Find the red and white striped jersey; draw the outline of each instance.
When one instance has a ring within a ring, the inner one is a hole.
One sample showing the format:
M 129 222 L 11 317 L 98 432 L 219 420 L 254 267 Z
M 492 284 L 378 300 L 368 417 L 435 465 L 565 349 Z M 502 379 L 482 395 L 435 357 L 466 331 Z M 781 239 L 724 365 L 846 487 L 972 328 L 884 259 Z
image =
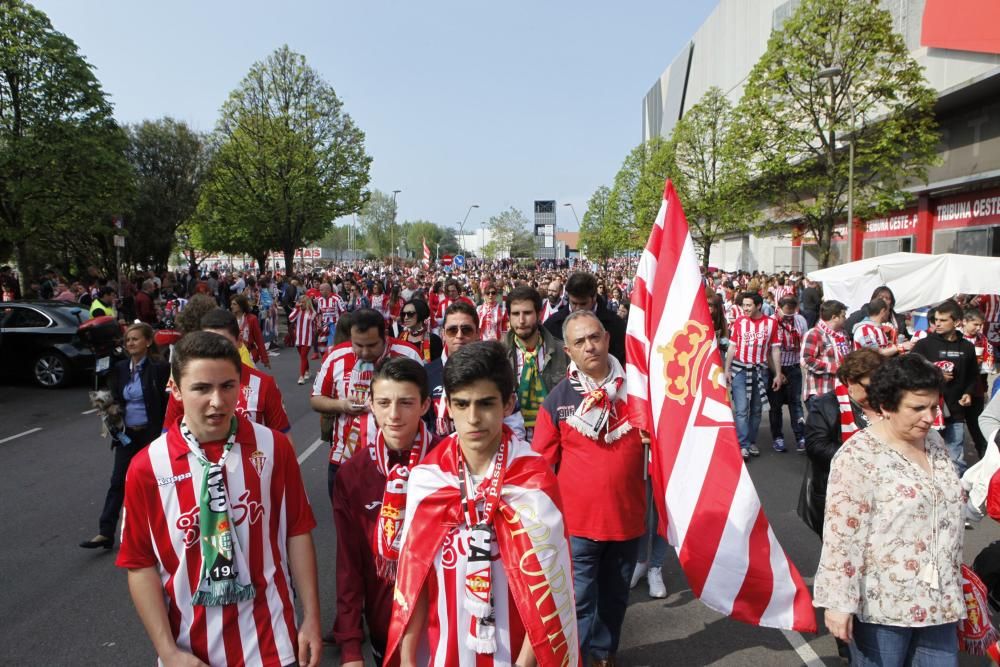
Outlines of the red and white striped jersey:
M 465 645 L 472 617 L 462 601 L 465 595 L 466 571 L 469 551 L 467 546 L 471 531 L 464 523 L 449 532 L 442 547 L 435 556 L 434 568 L 430 572 L 427 579 L 428 600 L 433 601 L 428 608 L 426 645 L 418 648 L 418 663 L 442 667 L 515 665 L 523 641 L 525 631 L 509 588 L 504 568 L 499 564 L 500 556 L 497 541 L 493 539 L 491 558 L 496 563 L 491 569 L 497 648 L 494 654 L 477 654 Z
M 245 417 L 251 421 L 286 434 L 290 429 L 290 423 L 283 402 L 281 392 L 272 376 L 243 364 L 240 381 L 240 394 L 236 408 L 236 415 Z M 184 413 L 183 403 L 175 398 L 172 392 L 168 392 L 168 402 L 162 431 L 167 431 Z
M 744 316 L 739 316 L 731 327 L 730 343 L 735 349 L 735 361 L 745 364 L 752 364 L 756 365 L 768 363 L 771 349 L 780 345 L 778 334 L 778 323 L 773 317 L 762 316 L 755 320 Z
M 296 307 L 289 316 L 289 321 L 295 327 L 292 333 L 293 345 L 298 346 L 311 346 L 313 342 L 316 332 L 316 320 L 317 314 L 313 311 L 303 310 Z
M 199 585 L 202 564 L 198 498 L 202 487 L 203 469 L 185 443 L 176 425 L 134 456 L 127 474 L 120 550 L 116 564 L 125 569 L 156 567 L 163 585 L 171 631 L 179 647 L 211 665 L 254 665 L 281 666 L 295 663 L 297 639 L 293 584 L 288 565 L 288 542 L 291 537 L 309 533 L 316 524 L 304 490 L 294 449 L 284 435 L 245 420 L 239 420 L 236 443 L 223 465 L 230 513 L 243 562 L 237 562 L 249 575 L 257 593 L 253 600 L 219 607 L 193 606 L 192 595 Z M 204 444 L 207 459 L 218 461 L 224 442 Z
M 333 348 L 328 352 L 314 381 L 312 395 L 338 399 L 348 399 L 358 403 L 364 403 L 367 399 L 373 372 L 366 371 L 351 379 L 357 359 L 353 351 L 351 344 L 348 340 Z M 332 439 L 329 462 L 337 465 L 341 464 L 351 457 L 359 445 L 364 445 L 362 425 L 358 418 L 350 415 L 339 414 L 334 418 Z M 387 338 L 385 352 L 383 358 L 404 356 L 423 363 L 419 350 L 412 345 L 394 338 Z
M 775 306 L 778 307 L 780 300 L 786 296 L 790 295 L 794 295 L 794 287 L 789 285 L 777 285 L 772 290 L 773 298 Z
M 852 336 L 855 350 L 866 348 L 877 350 L 888 348 L 892 345 L 880 324 L 867 319 L 858 323 L 854 327 Z
M 1000 321 L 1000 295 L 994 294 L 983 294 L 976 297 L 973 303 L 983 312 L 984 320 L 987 324 Z
M 498 302 L 491 306 L 485 303 L 477 307 L 477 312 L 479 320 L 479 328 L 481 336 L 481 340 L 488 341 L 502 341 L 505 334 L 509 328 L 509 317 L 506 308 L 502 302 Z
M 328 297 L 321 296 L 314 298 L 315 307 L 320 316 L 323 323 L 335 325 L 340 315 L 347 309 L 341 297 L 336 294 L 332 294 Z
M 383 293 L 378 295 L 373 294 L 369 296 L 370 307 L 383 315 L 384 319 L 389 319 L 390 315 L 389 310 L 389 299 L 387 294 Z

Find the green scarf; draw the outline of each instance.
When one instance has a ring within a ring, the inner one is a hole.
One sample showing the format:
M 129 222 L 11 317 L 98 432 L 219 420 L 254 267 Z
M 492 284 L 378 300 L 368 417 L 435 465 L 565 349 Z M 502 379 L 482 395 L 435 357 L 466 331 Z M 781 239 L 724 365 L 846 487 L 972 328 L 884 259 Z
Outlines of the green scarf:
M 513 336 L 516 347 L 523 355 L 523 363 L 517 393 L 520 407 L 526 428 L 534 428 L 539 408 L 547 395 L 547 391 L 542 380 L 538 360 L 538 356 L 542 347 L 541 339 L 536 347 L 529 351 L 519 337 Z
M 199 523 L 201 534 L 200 542 L 202 559 L 201 580 L 192 600 L 192 604 L 206 606 L 221 606 L 251 600 L 256 596 L 254 586 L 248 579 L 242 584 L 238 564 L 239 546 L 228 510 L 228 499 L 224 474 L 224 463 L 235 442 L 238 421 L 233 417 L 228 438 L 218 462 L 213 463 L 208 460 L 202 448 L 183 420 L 180 425 L 180 432 L 189 448 L 203 468 L 203 476 L 199 501 Z

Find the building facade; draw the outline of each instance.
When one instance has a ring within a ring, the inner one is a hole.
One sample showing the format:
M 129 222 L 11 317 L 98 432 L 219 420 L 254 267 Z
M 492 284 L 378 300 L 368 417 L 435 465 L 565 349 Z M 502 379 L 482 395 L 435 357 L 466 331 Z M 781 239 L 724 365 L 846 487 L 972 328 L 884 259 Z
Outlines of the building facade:
M 833 246 L 833 264 L 900 251 L 1000 256 L 1000 29 L 1000 4 L 975 0 L 881 0 L 881 5 L 892 14 L 894 28 L 901 36 L 938 97 L 935 110 L 941 136 L 938 164 L 929 168 L 928 181 L 911 183 L 912 205 L 876 219 L 854 221 L 853 248 L 847 248 L 847 221 L 838 228 L 840 240 Z M 649 90 L 642 103 L 642 140 L 670 135 L 676 122 L 714 85 L 722 89 L 734 104 L 738 103 L 750 71 L 765 50 L 771 32 L 793 13 L 800 0 L 723 0 Z M 814 246 L 796 223 L 771 223 L 760 233 L 727 237 L 713 246 L 709 264 L 728 270 L 812 270 L 819 265 Z

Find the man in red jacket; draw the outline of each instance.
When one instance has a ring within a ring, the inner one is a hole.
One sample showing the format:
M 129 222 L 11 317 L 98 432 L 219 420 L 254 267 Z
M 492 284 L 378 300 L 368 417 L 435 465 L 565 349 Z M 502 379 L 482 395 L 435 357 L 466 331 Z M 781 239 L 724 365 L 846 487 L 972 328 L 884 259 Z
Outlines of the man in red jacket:
M 362 667 L 363 618 L 367 623 L 376 664 L 381 664 L 388 635 L 409 469 L 420 462 L 432 445 L 432 438 L 421 418 L 430 405 L 426 372 L 419 362 L 403 357 L 387 359 L 376 371 L 371 382 L 371 415 L 363 415 L 364 422 L 373 414 L 379 429 L 366 426 L 367 447 L 360 448 L 341 468 L 340 481 L 334 488 L 333 503 L 337 537 L 337 614 L 333 629 L 334 639 L 341 648 L 341 664 L 347 667 Z
M 567 375 L 545 399 L 537 416 L 532 446 L 556 470 L 571 547 L 580 651 L 585 660 L 589 654 L 593 665 L 614 665 L 628 600 L 631 580 L 637 559 L 639 540 L 645 529 L 646 502 L 643 478 L 644 452 L 639 432 L 628 423 L 625 374 L 618 360 L 609 353 L 610 336 L 596 314 L 588 309 L 573 311 L 563 322 L 564 347 L 571 360 Z

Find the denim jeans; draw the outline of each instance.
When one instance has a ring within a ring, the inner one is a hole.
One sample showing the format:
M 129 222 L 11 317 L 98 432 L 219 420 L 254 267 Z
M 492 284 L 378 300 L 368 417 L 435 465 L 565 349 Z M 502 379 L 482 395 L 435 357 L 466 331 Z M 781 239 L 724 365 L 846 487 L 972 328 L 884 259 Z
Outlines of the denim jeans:
M 946 420 L 944 429 L 940 431 L 941 435 L 944 440 L 959 477 L 964 473 L 968 466 L 965 461 L 964 456 L 965 422 Z
M 658 511 L 652 493 L 652 486 L 651 479 L 647 478 L 646 482 L 647 504 L 646 530 L 639 540 L 637 561 L 641 563 L 648 563 L 649 568 L 658 568 L 662 566 L 669 544 L 658 532 Z
M 639 538 L 623 541 L 598 541 L 575 536 L 570 536 L 579 639 L 582 657 L 590 655 L 599 659 L 605 659 L 616 654 L 629 597 L 631 578 L 635 567 L 638 548 Z
M 853 626 L 853 641 L 850 646 L 852 667 L 901 667 L 905 666 L 922 667 L 954 667 L 958 665 L 958 652 L 956 623 L 919 627 L 903 627 L 864 623 L 855 618 Z
M 758 380 L 757 374 L 763 375 L 762 382 L 767 386 L 769 373 L 765 370 L 757 368 L 747 369 L 739 369 L 734 364 L 732 374 L 732 383 L 731 392 L 736 430 L 740 448 L 746 448 L 755 443 L 761 420 L 762 407 L 760 394 L 757 384 Z M 746 385 L 748 373 L 754 373 L 753 382 L 749 398 Z
M 772 439 L 783 438 L 783 406 L 788 406 L 792 429 L 796 441 L 804 440 L 804 422 L 803 407 L 801 399 L 802 391 L 802 372 L 800 366 L 782 366 L 782 372 L 786 379 L 786 383 L 777 391 L 768 391 L 770 407 L 769 412 L 769 420 Z

